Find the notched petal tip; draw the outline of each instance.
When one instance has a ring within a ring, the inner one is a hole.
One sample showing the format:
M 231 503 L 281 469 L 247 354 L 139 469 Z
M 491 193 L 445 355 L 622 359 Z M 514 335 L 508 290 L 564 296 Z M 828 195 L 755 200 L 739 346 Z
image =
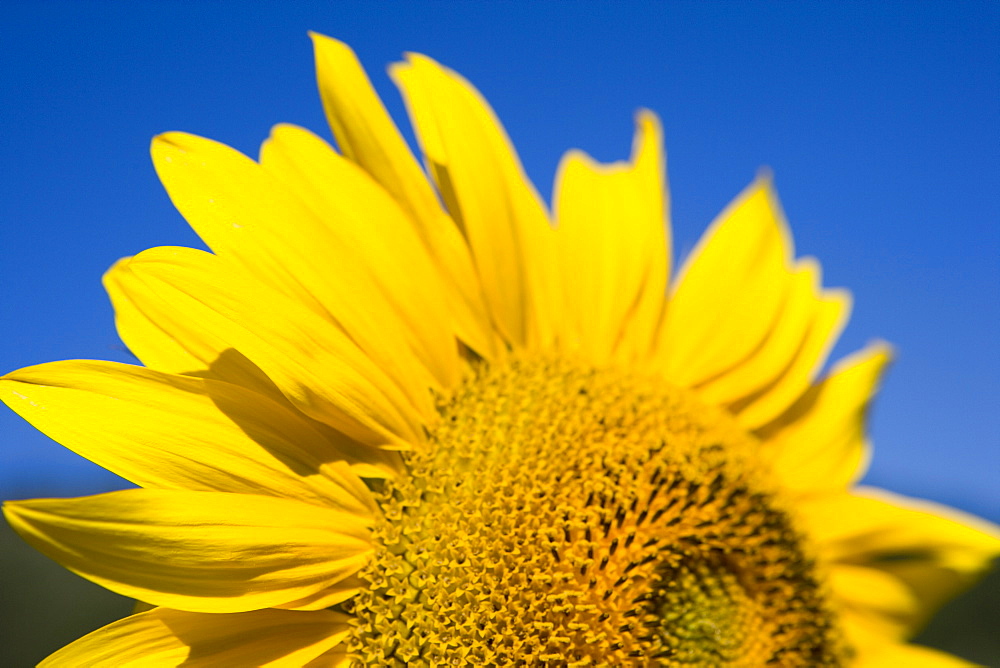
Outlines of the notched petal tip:
M 662 181 L 665 169 L 665 162 L 663 158 L 663 148 L 662 129 L 659 119 L 655 113 L 646 109 L 640 109 L 635 116 L 635 128 L 630 158 L 605 163 L 597 160 L 581 149 L 569 149 L 563 155 L 557 168 L 555 184 L 561 183 L 566 173 L 580 168 L 599 175 L 609 175 L 643 169 L 644 164 L 648 165 L 648 159 L 656 160 L 657 177 Z
M 649 149 L 656 149 L 659 153 L 663 153 L 663 132 L 662 123 L 657 113 L 645 108 L 640 108 L 634 116 L 635 132 L 631 161 L 635 163 L 639 161 L 643 153 Z
M 609 163 L 603 163 L 598 161 L 581 149 L 570 149 L 564 153 L 558 165 L 555 182 L 559 184 L 567 175 L 579 171 L 601 175 L 609 175 L 628 171 L 632 167 L 629 163 L 623 160 L 614 161 Z
M 422 53 L 409 51 L 403 52 L 404 63 L 411 66 L 430 66 L 444 71 L 449 74 L 454 72 L 434 59 Z

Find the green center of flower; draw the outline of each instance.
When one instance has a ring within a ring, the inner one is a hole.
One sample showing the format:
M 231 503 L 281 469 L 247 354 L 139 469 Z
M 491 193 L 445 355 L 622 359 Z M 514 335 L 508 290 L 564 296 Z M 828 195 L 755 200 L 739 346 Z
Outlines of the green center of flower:
M 800 538 L 771 493 L 753 455 L 759 444 L 740 430 L 724 412 L 699 404 L 689 393 L 616 372 L 587 369 L 561 360 L 516 359 L 504 365 L 483 366 L 440 405 L 441 424 L 431 435 L 431 449 L 407 455 L 407 475 L 387 483 L 379 498 L 384 517 L 374 532 L 381 547 L 362 575 L 371 585 L 347 605 L 358 621 L 348 645 L 357 664 L 368 666 L 478 665 L 583 666 L 682 666 L 839 665 L 842 649 Z

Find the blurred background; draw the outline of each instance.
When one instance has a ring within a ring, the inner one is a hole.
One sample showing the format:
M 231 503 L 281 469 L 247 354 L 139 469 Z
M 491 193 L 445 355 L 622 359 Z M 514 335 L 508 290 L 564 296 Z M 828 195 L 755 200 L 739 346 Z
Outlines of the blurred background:
M 765 165 L 771 166 L 796 238 L 797 253 L 821 258 L 826 285 L 850 287 L 855 297 L 854 316 L 832 357 L 843 356 L 878 336 L 894 343 L 899 354 L 871 418 L 875 454 L 867 482 L 1000 521 L 1000 136 L 1000 4 L 995 2 L 889 3 L 685 2 L 654 3 L 540 2 L 397 3 L 5 2 L 0 23 L 0 274 L 0 372 L 52 360 L 82 357 L 134 362 L 117 338 L 99 276 L 117 259 L 156 245 L 202 246 L 161 191 L 148 158 L 148 142 L 155 133 L 180 129 L 220 140 L 254 156 L 273 123 L 295 122 L 329 137 L 316 91 L 307 29 L 329 34 L 352 44 L 411 141 L 399 97 L 383 69 L 407 50 L 424 52 L 465 74 L 490 99 L 517 147 L 527 171 L 547 199 L 561 152 L 576 146 L 604 161 L 628 157 L 636 108 L 658 111 L 665 125 L 676 254 L 683 256 L 718 211 Z M 29 666 L 69 641 L 127 613 L 130 604 L 37 555 L 3 525 L 0 537 L 0 666 Z M 44 438 L 7 409 L 0 409 L 0 499 L 94 494 L 127 484 Z M 995 575 L 946 609 L 919 640 L 985 664 L 1000 665 L 1000 581 Z

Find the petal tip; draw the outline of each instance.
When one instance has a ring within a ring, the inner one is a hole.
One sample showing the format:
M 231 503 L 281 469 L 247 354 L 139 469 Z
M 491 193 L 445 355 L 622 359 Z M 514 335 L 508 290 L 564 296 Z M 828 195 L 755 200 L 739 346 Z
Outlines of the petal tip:
M 762 165 L 757 170 L 755 176 L 753 185 L 756 189 L 774 191 L 774 170 L 768 165 Z
M 891 364 L 895 359 L 897 354 L 895 346 L 886 340 L 880 339 L 874 339 L 867 344 L 866 349 L 870 355 L 879 359 L 883 365 Z
M 164 146 L 172 146 L 180 148 L 186 143 L 185 140 L 187 133 L 179 131 L 168 131 L 155 135 L 151 141 L 151 146 L 155 147 Z
M 662 122 L 658 115 L 652 110 L 645 108 L 639 108 L 634 115 L 634 121 L 636 128 L 636 145 L 642 144 L 639 139 L 644 136 L 648 136 L 659 143 L 662 143 Z
M 321 48 L 326 49 L 337 49 L 349 52 L 353 54 L 353 51 L 349 45 L 342 41 L 315 31 L 309 30 L 307 34 L 317 50 Z

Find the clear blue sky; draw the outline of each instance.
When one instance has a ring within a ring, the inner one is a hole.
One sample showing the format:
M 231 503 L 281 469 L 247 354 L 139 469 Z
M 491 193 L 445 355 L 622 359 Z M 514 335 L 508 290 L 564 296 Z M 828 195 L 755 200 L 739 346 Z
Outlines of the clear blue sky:
M 801 253 L 820 257 L 828 285 L 849 287 L 855 295 L 855 314 L 835 354 L 842 355 L 879 336 L 893 342 L 900 353 L 872 417 L 876 452 L 869 481 L 906 493 L 935 499 L 1000 520 L 1000 75 L 1000 6 L 996 3 L 407 3 L 168 3 L 6 2 L 0 24 L 0 320 L 3 326 L 0 371 L 56 359 L 92 358 L 128 361 L 98 279 L 113 260 L 155 245 L 198 245 L 160 188 L 148 159 L 148 141 L 160 131 L 185 130 L 223 141 L 253 155 L 275 122 L 294 122 L 328 135 L 315 89 L 307 29 L 322 32 L 352 43 L 393 111 L 403 118 L 400 100 L 383 70 L 405 50 L 422 51 L 465 74 L 485 93 L 501 116 L 536 184 L 547 196 L 560 153 L 578 146 L 605 160 L 627 156 L 634 110 L 643 105 L 659 112 L 665 127 L 678 252 L 691 247 L 706 224 L 765 164 L 772 168 Z M 114 478 L 63 450 L 5 411 L 0 414 L 0 498 L 97 492 L 119 484 Z

